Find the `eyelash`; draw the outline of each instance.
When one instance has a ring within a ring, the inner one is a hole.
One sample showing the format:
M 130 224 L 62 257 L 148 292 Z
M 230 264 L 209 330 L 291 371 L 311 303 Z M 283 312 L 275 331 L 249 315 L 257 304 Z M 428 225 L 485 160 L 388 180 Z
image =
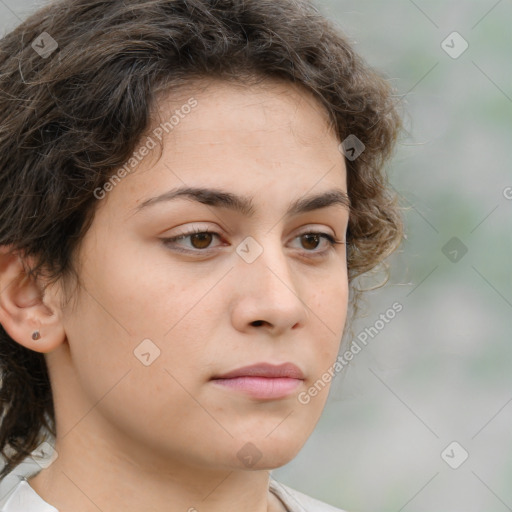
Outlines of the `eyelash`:
M 329 242 L 329 248 L 323 251 L 305 251 L 303 252 L 309 256 L 316 257 L 321 257 L 326 256 L 330 249 L 334 249 L 336 245 L 346 245 L 346 243 L 341 241 L 336 240 L 333 236 L 327 233 L 316 231 L 309 232 L 304 232 L 294 238 L 299 238 L 306 235 L 317 235 L 325 239 Z M 171 245 L 180 240 L 185 239 L 197 234 L 211 234 L 220 237 L 218 233 L 205 229 L 201 229 L 199 228 L 171 238 L 161 238 L 165 245 Z M 213 248 L 186 250 L 188 249 L 179 249 L 173 248 L 178 252 L 190 254 L 208 253 L 214 250 Z

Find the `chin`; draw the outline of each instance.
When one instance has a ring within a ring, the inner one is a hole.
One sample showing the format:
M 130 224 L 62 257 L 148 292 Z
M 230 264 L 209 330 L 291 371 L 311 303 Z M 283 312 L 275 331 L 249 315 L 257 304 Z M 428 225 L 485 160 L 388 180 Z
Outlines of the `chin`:
M 295 458 L 303 446 L 308 437 L 304 434 L 301 438 L 291 436 L 289 432 L 287 437 L 283 436 L 267 437 L 266 438 L 256 437 L 243 443 L 239 443 L 239 447 L 236 453 L 236 460 L 235 464 L 238 469 L 256 470 L 272 470 L 283 466 Z

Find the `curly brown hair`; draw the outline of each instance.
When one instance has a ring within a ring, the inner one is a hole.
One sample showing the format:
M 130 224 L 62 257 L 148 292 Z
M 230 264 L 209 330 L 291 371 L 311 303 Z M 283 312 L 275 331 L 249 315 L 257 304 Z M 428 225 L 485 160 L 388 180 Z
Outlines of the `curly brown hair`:
M 9 246 L 36 264 L 25 269 L 33 278 L 45 273 L 50 282 L 78 275 L 73 260 L 93 219 L 97 200 L 94 194 L 129 159 L 151 122 L 150 113 L 163 90 L 172 93 L 201 79 L 219 78 L 233 82 L 253 77 L 282 80 L 299 85 L 311 93 L 324 105 L 340 142 L 354 134 L 366 147 L 357 159 L 346 158 L 348 187 L 351 208 L 347 239 L 349 281 L 381 264 L 402 240 L 402 224 L 396 200 L 382 168 L 394 149 L 401 125 L 390 84 L 355 54 L 349 43 L 309 0 L 62 0 L 43 7 L 0 40 L 0 155 L 0 246 Z M 6 476 L 41 443 L 43 428 L 55 436 L 54 404 L 44 354 L 27 349 L 13 340 L 0 324 L 0 415 L 0 452 L 6 460 L 0 479 Z M 36 51 L 35 43 L 47 52 Z

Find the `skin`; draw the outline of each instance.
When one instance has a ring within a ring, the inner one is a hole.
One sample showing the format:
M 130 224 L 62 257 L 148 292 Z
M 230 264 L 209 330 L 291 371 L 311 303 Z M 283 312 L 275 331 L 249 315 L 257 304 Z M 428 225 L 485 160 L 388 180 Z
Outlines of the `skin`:
M 345 322 L 348 294 L 345 244 L 331 247 L 326 239 L 309 245 L 301 234 L 319 230 L 344 241 L 350 212 L 340 204 L 287 218 L 283 215 L 291 202 L 306 195 L 338 188 L 346 191 L 346 169 L 337 138 L 321 105 L 304 90 L 279 82 L 245 88 L 213 80 L 194 95 L 199 104 L 164 140 L 162 158 L 157 148 L 100 201 L 77 257 L 81 285 L 64 307 L 62 283 L 51 285 L 43 292 L 43 281 L 26 280 L 18 256 L 3 249 L 0 262 L 0 321 L 12 339 L 30 349 L 45 353 L 54 395 L 57 427 L 56 460 L 28 482 L 43 498 L 62 512 L 134 511 L 279 511 L 285 507 L 268 491 L 269 471 L 294 459 L 318 422 L 328 394 L 329 384 L 306 404 L 298 402 L 297 395 L 312 385 L 336 360 Z M 214 385 L 210 377 L 244 366 L 264 361 L 274 364 L 293 361 L 306 376 L 295 392 L 283 399 L 261 400 Z M 254 217 L 184 199 L 157 203 L 134 214 L 135 208 L 147 199 L 181 185 L 214 187 L 253 197 Z M 184 256 L 162 241 L 198 227 L 219 233 L 206 242 L 184 239 L 175 244 L 197 253 Z M 251 264 L 243 260 L 235 250 L 248 235 L 258 241 L 264 252 Z M 152 340 L 161 354 L 147 367 L 133 353 L 144 338 Z M 262 458 L 250 468 L 236 454 L 250 441 Z M 169 98 L 160 104 L 161 119 L 168 119 L 192 94 L 182 103 Z M 39 328 L 42 338 L 34 342 L 30 335 Z M 205 246 L 214 247 L 207 256 L 198 253 Z

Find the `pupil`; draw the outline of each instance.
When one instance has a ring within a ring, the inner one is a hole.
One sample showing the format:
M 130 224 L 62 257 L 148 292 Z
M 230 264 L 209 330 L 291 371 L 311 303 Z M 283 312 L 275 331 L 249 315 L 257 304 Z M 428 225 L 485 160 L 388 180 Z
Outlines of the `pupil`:
M 311 248 L 315 249 L 317 247 L 318 243 L 318 241 L 319 235 L 310 234 L 308 235 L 304 235 L 309 242 L 312 239 L 314 239 L 316 242 L 315 246 Z
M 207 248 L 210 243 L 211 235 L 210 233 L 200 233 L 198 234 L 194 234 L 191 239 L 193 244 L 194 247 L 199 249 L 203 248 Z M 193 243 L 194 240 L 199 240 L 199 247 L 197 244 Z
M 199 249 L 206 248 L 210 245 L 211 239 L 211 233 L 200 233 L 192 235 L 191 239 L 194 247 Z M 319 235 L 307 234 L 302 236 L 308 241 L 305 243 L 313 243 L 313 247 L 309 247 L 310 249 L 314 249 L 318 246 L 319 240 Z

